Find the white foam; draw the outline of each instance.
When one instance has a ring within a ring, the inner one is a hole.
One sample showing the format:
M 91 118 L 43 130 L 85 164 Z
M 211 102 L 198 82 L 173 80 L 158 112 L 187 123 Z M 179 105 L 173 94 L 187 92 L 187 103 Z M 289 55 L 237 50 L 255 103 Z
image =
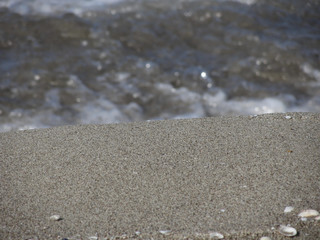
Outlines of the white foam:
M 212 115 L 238 114 L 247 115 L 263 114 L 270 113 L 283 112 L 287 111 L 287 107 L 285 106 L 284 102 L 276 98 L 272 98 L 270 97 L 262 99 L 251 99 L 227 100 L 226 95 L 221 89 L 216 95 L 204 94 L 203 98 L 204 104 L 208 112 Z
M 234 1 L 245 4 L 250 5 L 254 4 L 255 2 L 256 4 L 256 0 L 232 0 Z
M 79 104 L 73 108 L 77 109 L 80 113 L 78 118 L 77 123 L 87 124 L 91 123 L 94 124 L 111 123 L 129 121 L 125 114 L 123 114 L 117 106 L 111 102 L 106 99 L 100 98 L 99 99 L 83 104 Z
M 47 106 L 52 108 L 57 109 L 61 107 L 60 102 L 60 92 L 58 88 L 52 88 L 54 89 L 50 89 L 47 93 L 46 91 L 45 97 L 45 101 Z
M 253 99 L 247 98 L 231 100 L 228 100 L 225 92 L 221 89 L 214 94 L 206 93 L 202 95 L 191 91 L 186 88 L 182 88 L 176 89 L 169 84 L 159 83 L 155 86 L 161 93 L 162 96 L 174 105 L 180 105 L 189 110 L 186 113 L 173 116 L 170 118 L 189 118 L 204 117 L 207 113 L 211 116 L 220 115 L 226 115 L 230 114 L 237 115 L 256 115 L 270 113 L 286 112 L 292 110 L 285 104 L 284 100 L 274 97 L 270 97 L 259 99 Z M 164 117 L 168 118 L 167 114 L 161 116 Z M 301 107 L 305 109 L 305 106 Z
M 301 66 L 301 67 L 304 72 L 305 73 L 310 77 L 316 80 L 316 82 L 309 83 L 309 85 L 314 86 L 320 86 L 320 70 L 314 68 L 310 65 L 306 63 Z
M 180 106 L 187 110 L 182 114 L 178 114 L 174 115 L 166 112 L 163 112 L 157 119 L 173 118 L 177 119 L 188 118 L 196 118 L 205 116 L 205 112 L 202 103 L 202 98 L 200 94 L 191 91 L 184 87 L 176 89 L 171 84 L 163 83 L 155 83 L 155 88 L 160 91 L 160 95 L 162 96 L 169 102 L 173 105 Z
M 68 13 L 73 13 L 81 16 L 85 12 L 89 10 L 95 10 L 100 9 L 107 6 L 111 4 L 128 1 L 129 0 L 66 0 L 62 1 L 58 0 L 34 0 L 30 1 L 24 0 L 0 0 L 0 7 L 6 7 L 22 15 L 33 14 L 49 15 L 70 12 Z M 254 4 L 257 0 L 232 0 L 243 4 L 251 5 Z M 186 1 L 191 1 L 189 0 L 180 0 L 181 2 Z M 160 2 L 162 0 L 157 0 Z M 192 1 L 198 1 L 194 0 Z
M 320 98 L 313 99 L 303 105 L 290 107 L 286 104 L 285 100 L 274 97 L 269 97 L 261 99 L 248 99 L 248 98 L 228 100 L 225 92 L 221 89 L 214 94 L 206 93 L 202 95 L 183 87 L 176 89 L 172 85 L 165 83 L 157 83 L 154 88 L 158 91 L 159 96 L 163 96 L 166 102 L 159 105 L 160 111 L 154 119 L 169 119 L 196 118 L 208 116 L 227 115 L 256 115 L 268 113 L 303 111 L 320 112 Z M 0 124 L 0 132 L 38 128 L 43 128 L 55 126 L 75 124 L 98 124 L 122 122 L 146 120 L 144 110 L 139 104 L 132 102 L 126 105 L 117 105 L 106 98 L 101 96 L 96 98 L 88 97 L 84 97 L 84 100 L 69 106 L 72 111 L 68 111 L 69 116 L 59 115 L 59 91 L 53 88 L 46 95 L 46 103 L 47 109 L 38 111 L 34 113 L 30 110 L 14 109 L 9 115 L 10 120 L 3 124 Z M 78 79 L 73 79 L 74 86 L 79 90 L 79 88 L 87 89 Z M 170 106 L 175 106 L 179 111 L 175 112 L 171 109 L 166 108 L 166 103 Z
M 7 123 L 0 124 L 0 132 L 5 132 L 13 130 L 24 130 L 42 128 L 47 128 L 47 127 L 63 125 L 64 122 L 61 117 L 54 114 L 52 110 L 40 111 L 35 114 L 33 114 L 29 111 L 25 110 L 22 110 L 20 116 L 18 117 L 11 116 L 11 120 L 6 122 Z M 12 112 L 15 111 L 14 109 Z
M 96 9 L 102 6 L 107 6 L 108 4 L 112 4 L 124 1 L 126 0 L 89 0 L 91 1 L 85 0 L 66 0 L 62 1 L 58 0 L 35 0 L 31 1 L 21 0 L 1 0 L 0 7 L 6 7 L 11 9 L 14 11 L 24 15 L 27 14 L 40 14 L 47 15 L 59 13 L 63 13 L 70 12 L 75 14 L 80 15 L 85 11 L 92 9 Z

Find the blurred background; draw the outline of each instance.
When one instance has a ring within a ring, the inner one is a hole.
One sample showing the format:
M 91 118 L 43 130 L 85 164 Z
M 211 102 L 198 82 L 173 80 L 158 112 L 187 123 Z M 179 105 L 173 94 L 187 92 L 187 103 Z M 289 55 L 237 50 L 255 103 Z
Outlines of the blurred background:
M 127 122 L 164 119 L 193 118 L 226 115 L 250 115 L 279 112 L 303 111 L 320 112 L 320 1 L 278 0 L 121 0 L 0 0 L 0 131 L 6 131 L 48 127 L 75 124 Z

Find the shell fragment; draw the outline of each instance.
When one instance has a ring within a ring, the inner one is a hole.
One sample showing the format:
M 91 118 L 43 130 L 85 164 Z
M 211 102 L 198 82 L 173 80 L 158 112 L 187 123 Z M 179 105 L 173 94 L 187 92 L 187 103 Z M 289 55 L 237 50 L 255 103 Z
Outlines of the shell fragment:
M 292 237 L 297 235 L 297 230 L 294 228 L 289 226 L 281 225 L 280 225 L 278 229 L 278 232 L 283 235 L 285 236 Z
M 50 217 L 50 220 L 57 221 L 63 220 L 62 219 L 60 215 L 53 215 Z
M 302 210 L 304 211 L 300 212 L 298 216 L 301 218 L 307 218 L 316 217 L 320 215 L 318 211 L 312 209 L 308 209 L 306 210 Z
M 223 239 L 224 237 L 221 233 L 217 232 L 209 232 L 209 238 L 212 239 Z
M 259 239 L 261 240 L 271 240 L 271 238 L 266 236 L 264 236 Z
M 287 206 L 284 211 L 284 213 L 288 213 L 293 211 L 294 209 L 295 208 L 291 206 Z
M 160 230 L 159 232 L 164 235 L 169 235 L 171 232 L 171 230 Z

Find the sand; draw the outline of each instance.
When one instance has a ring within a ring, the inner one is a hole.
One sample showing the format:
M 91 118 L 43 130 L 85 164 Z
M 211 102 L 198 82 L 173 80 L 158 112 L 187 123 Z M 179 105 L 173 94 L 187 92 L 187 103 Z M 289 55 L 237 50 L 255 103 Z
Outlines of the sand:
M 45 129 L 0 133 L 0 196 L 0 239 L 96 239 L 103 239 L 115 237 L 146 239 L 180 239 L 184 238 L 195 239 L 207 238 L 215 231 L 223 234 L 225 239 L 258 239 L 263 236 L 268 236 L 274 239 L 288 239 L 276 231 L 278 224 L 290 225 L 298 230 L 298 235 L 293 239 L 317 239 L 320 234 L 320 222 L 313 219 L 302 221 L 297 216 L 303 209 L 313 209 L 320 210 L 320 114 L 304 113 L 286 113 L 255 116 L 219 117 L 198 119 L 154 121 L 123 124 L 67 126 Z M 58 221 L 50 220 L 50 215 L 60 215 L 62 220 Z M 293 212 L 283 213 L 286 206 L 294 207 Z

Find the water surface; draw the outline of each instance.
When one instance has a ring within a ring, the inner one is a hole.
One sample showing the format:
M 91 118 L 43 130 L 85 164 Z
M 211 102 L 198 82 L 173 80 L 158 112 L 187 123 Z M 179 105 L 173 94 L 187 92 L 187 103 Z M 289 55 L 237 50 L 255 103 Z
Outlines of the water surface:
M 320 112 L 320 5 L 318 1 L 283 0 L 239 1 L 201 0 L 193 1 L 166 1 L 160 0 L 122 1 L 109 0 L 79 1 L 36 0 L 32 1 L 7 0 L 1 2 L 0 19 L 0 131 L 56 126 L 70 124 L 123 122 L 162 119 L 203 117 L 209 116 L 259 114 L 277 112 L 300 111 Z

